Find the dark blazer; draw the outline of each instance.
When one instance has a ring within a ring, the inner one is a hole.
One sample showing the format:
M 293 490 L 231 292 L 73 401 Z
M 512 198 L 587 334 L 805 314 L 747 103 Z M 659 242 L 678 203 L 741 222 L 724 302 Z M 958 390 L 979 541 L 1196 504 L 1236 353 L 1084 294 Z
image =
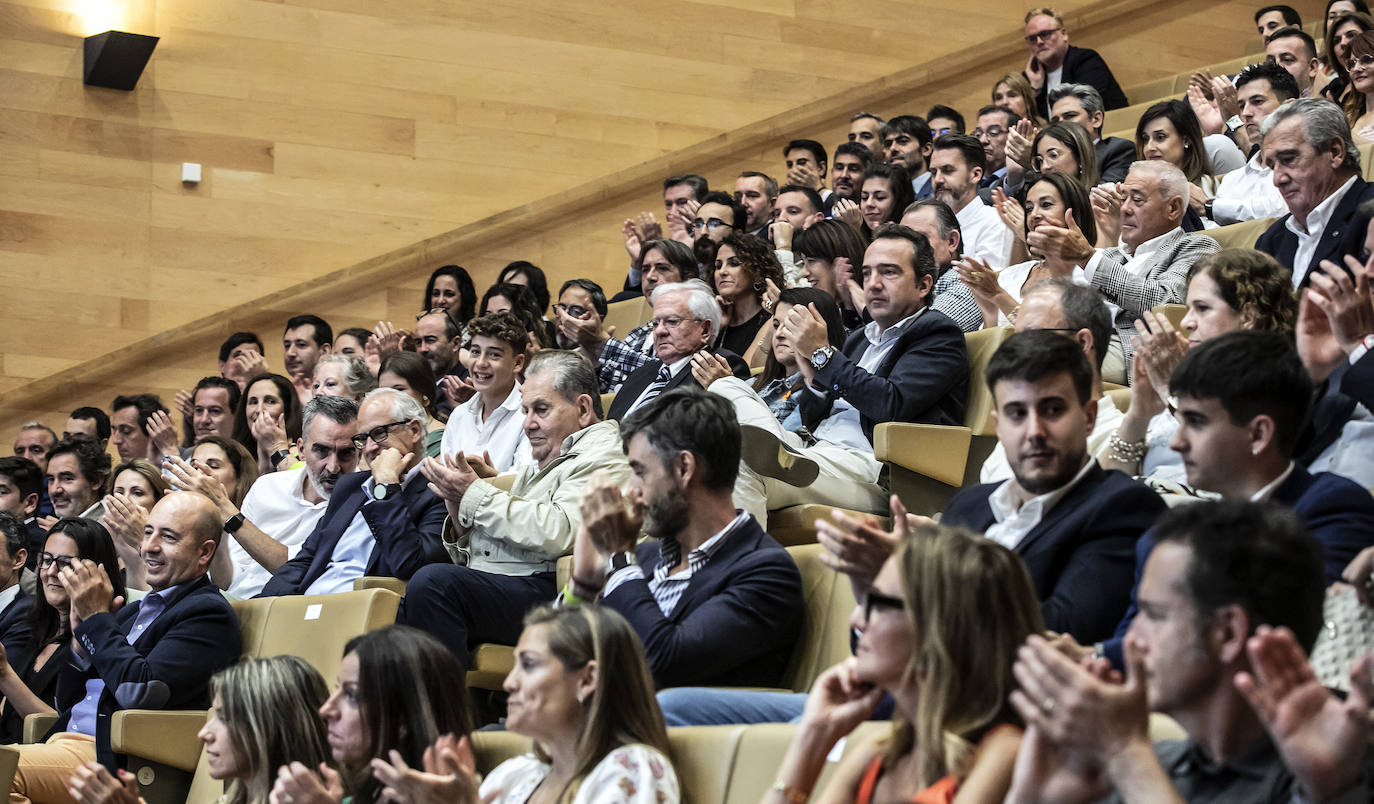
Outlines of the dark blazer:
M 442 545 L 441 534 L 446 515 L 444 501 L 428 489 L 424 476 L 417 475 L 404 485 L 399 497 L 368 502 L 362 484 L 371 476 L 370 472 L 360 471 L 342 477 L 337 483 L 324 514 L 298 554 L 280 568 L 266 584 L 259 597 L 303 594 L 327 569 L 340 538 L 360 512 L 377 541 L 369 560 L 365 574 L 395 577 L 406 580 L 427 563 L 451 563 Z
M 1368 351 L 1360 360 L 1353 364 L 1346 362 L 1335 370 L 1316 390 L 1313 404 L 1309 407 L 1303 429 L 1299 437 L 1296 458 L 1301 465 L 1308 466 L 1341 437 L 1343 429 L 1354 413 L 1357 404 L 1362 404 L 1368 409 L 1374 410 L 1374 356 Z
M 1118 470 L 1105 470 L 1096 464 L 1042 519 L 1014 549 L 1025 560 L 1040 600 L 1047 628 L 1071 634 L 1080 644 L 1090 645 L 1108 637 L 1130 603 L 1130 587 L 1134 562 L 1133 545 L 1167 507 L 1157 493 Z M 942 523 L 983 532 L 996 521 L 987 499 L 1000 484 L 990 483 L 965 489 L 955 496 L 943 513 Z
M 607 419 L 620 421 L 629 413 L 632 405 L 654 380 L 662 364 L 658 359 L 652 359 L 630 374 L 617 392 L 607 413 Z M 751 375 L 750 369 L 741 357 L 726 349 L 715 349 L 713 353 L 727 360 L 735 377 L 748 381 Z M 688 383 L 698 386 L 689 364 L 671 378 L 664 390 L 664 393 Z
M 1343 265 L 1342 257 L 1347 254 L 1360 254 L 1367 229 L 1358 218 L 1358 207 L 1365 201 L 1374 199 L 1374 185 L 1357 176 L 1354 183 L 1336 207 L 1321 236 L 1300 286 L 1308 285 L 1311 272 L 1323 260 L 1330 260 L 1338 265 Z M 1292 269 L 1298 243 L 1297 235 L 1287 229 L 1287 223 L 1291 217 L 1290 212 L 1276 220 L 1256 241 L 1254 248 L 1269 254 L 1281 264 Z
M 871 442 L 874 425 L 885 422 L 906 422 L 962 426 L 969 388 L 969 367 L 964 333 L 954 321 L 938 310 L 928 309 L 909 324 L 873 374 L 857 365 L 871 345 L 862 328 L 850 333 L 841 351 L 835 353 L 825 367 L 815 371 L 816 390 L 825 390 L 824 398 L 807 390 L 801 396 L 799 408 L 804 425 L 812 430 L 828 416 L 835 401 L 842 398 L 859 411 L 864 432 Z
M 1374 543 L 1374 499 L 1369 492 L 1347 478 L 1331 473 L 1311 473 L 1296 464 L 1288 479 L 1274 490 L 1271 501 L 1291 508 L 1314 538 L 1322 545 L 1324 570 L 1328 584 L 1340 581 L 1343 570 L 1360 551 Z M 1118 669 L 1123 666 L 1122 642 L 1137 612 L 1136 592 L 1147 560 L 1157 539 L 1152 529 L 1140 538 L 1135 549 L 1135 585 L 1132 590 L 1130 606 L 1117 627 L 1114 638 L 1103 644 L 1104 653 Z
M 752 517 L 727 536 L 708 563 L 695 572 L 670 615 L 664 617 L 647 585 L 661 559 L 658 541 L 643 543 L 635 550 L 644 578 L 626 582 L 601 599 L 601 605 L 614 609 L 627 619 L 641 639 L 652 674 L 659 688 L 678 686 L 778 686 L 800 632 L 804 607 L 802 579 L 792 557 Z
M 1101 182 L 1119 182 L 1124 180 L 1132 163 L 1136 161 L 1137 153 L 1134 143 L 1126 139 L 1115 137 L 1103 137 L 1094 145 Z
M 38 571 L 37 564 L 46 542 L 47 532 L 38 524 L 37 515 L 25 523 L 28 539 L 28 554 L 26 560 L 26 567 L 34 572 Z
M 21 590 L 16 598 L 0 615 L 0 642 L 12 667 L 22 666 L 32 648 L 33 634 L 32 624 L 29 617 L 34 600 Z
M 1107 64 L 1095 50 L 1072 46 L 1068 48 L 1062 67 L 1061 83 L 1079 83 L 1091 85 L 1096 88 L 1102 97 L 1105 109 L 1110 110 L 1129 106 L 1127 99 Z M 1036 104 L 1045 120 L 1050 117 L 1047 99 L 1047 80 L 1036 93 Z
M 60 670 L 57 682 L 57 708 L 61 715 L 49 735 L 67 730 L 72 707 L 85 697 L 87 681 L 99 676 L 105 683 L 98 710 L 96 742 L 98 758 L 105 767 L 113 769 L 117 760 L 110 746 L 110 718 L 115 711 L 123 709 L 205 709 L 210 703 L 208 682 L 214 673 L 238 660 L 242 651 L 239 623 L 232 608 L 207 575 L 184 583 L 135 644 L 129 645 L 127 635 L 141 609 L 142 601 L 127 605 L 114 614 L 102 613 L 84 620 L 73 634 L 88 656 L 88 661 L 76 656 Z

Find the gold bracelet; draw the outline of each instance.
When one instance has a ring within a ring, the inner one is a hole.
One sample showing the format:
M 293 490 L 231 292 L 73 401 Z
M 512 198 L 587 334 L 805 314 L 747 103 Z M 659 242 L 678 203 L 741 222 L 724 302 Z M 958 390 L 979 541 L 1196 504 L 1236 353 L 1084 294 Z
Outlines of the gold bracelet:
M 780 792 L 784 800 L 788 804 L 805 804 L 809 801 L 810 793 L 789 785 L 779 779 L 773 783 L 770 790 Z

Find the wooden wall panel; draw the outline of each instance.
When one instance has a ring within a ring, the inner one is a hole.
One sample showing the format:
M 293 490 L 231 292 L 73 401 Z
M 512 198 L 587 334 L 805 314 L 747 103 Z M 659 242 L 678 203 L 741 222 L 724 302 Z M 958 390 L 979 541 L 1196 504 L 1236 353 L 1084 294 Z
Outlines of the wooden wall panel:
M 742 168 L 782 173 L 781 144 L 798 135 L 839 143 L 849 114 L 862 107 L 889 116 L 947 102 L 969 114 L 985 102 L 994 77 L 1025 65 L 1019 30 L 1023 4 L 994 0 L 705 0 L 606 5 L 598 0 L 493 0 L 480 4 L 433 0 L 283 0 L 146 0 L 106 4 L 132 28 L 164 37 L 134 93 L 86 89 L 80 84 L 83 0 L 0 0 L 0 287 L 7 302 L 0 334 L 0 429 L 37 416 L 55 424 L 76 404 L 107 404 L 116 393 L 152 389 L 167 398 L 214 368 L 214 348 L 229 331 L 252 327 L 269 343 L 269 360 L 281 366 L 277 335 L 286 316 L 309 309 L 342 327 L 412 319 L 428 270 L 447 261 L 466 265 L 482 288 L 509 259 L 529 259 L 547 268 L 552 283 L 583 275 L 617 288 L 626 266 L 618 222 L 641 209 L 660 210 L 659 181 L 666 173 L 693 169 L 728 191 Z M 1071 0 L 1062 4 L 1077 43 L 1101 50 L 1125 86 L 1257 49 L 1250 4 Z M 180 183 L 182 160 L 205 166 L 199 186 Z M 1319 3 L 1298 3 L 1303 14 L 1319 13 Z

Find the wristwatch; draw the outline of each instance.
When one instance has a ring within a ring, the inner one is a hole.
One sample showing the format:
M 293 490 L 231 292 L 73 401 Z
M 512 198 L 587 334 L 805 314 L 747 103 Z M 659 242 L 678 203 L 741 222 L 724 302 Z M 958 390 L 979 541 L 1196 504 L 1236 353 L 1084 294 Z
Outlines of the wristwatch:
M 833 346 L 827 345 L 813 352 L 810 359 L 814 368 L 819 369 L 823 369 L 829 362 L 836 350 Z
M 246 520 L 242 513 L 238 512 L 225 521 L 222 528 L 224 532 L 231 535 L 237 532 L 242 526 Z
M 284 461 L 290 457 L 290 451 L 285 449 L 275 451 L 271 454 L 270 459 L 273 466 L 279 466 Z
M 633 553 L 629 552 L 619 552 L 611 555 L 609 559 L 607 575 L 614 573 L 629 566 L 637 565 L 637 561 Z
M 1244 125 L 1244 121 L 1238 115 L 1234 115 L 1228 119 L 1225 124 L 1229 132 L 1233 132 L 1240 128 Z
M 385 500 L 398 495 L 401 491 L 402 485 L 399 483 L 380 484 L 375 486 L 373 490 L 372 495 L 375 500 Z

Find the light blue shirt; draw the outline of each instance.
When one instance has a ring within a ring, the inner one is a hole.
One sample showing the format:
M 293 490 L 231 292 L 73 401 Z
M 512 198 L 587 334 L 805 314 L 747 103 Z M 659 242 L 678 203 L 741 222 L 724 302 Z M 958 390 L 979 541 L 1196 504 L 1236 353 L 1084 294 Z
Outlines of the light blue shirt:
M 95 736 L 99 710 L 99 703 L 106 686 L 105 682 L 98 674 L 86 682 L 86 696 L 72 708 L 66 731 Z M 126 637 L 130 645 L 136 644 L 147 628 L 167 607 L 167 601 L 181 585 L 177 585 L 157 592 L 150 592 L 139 604 L 140 608 Z M 83 670 L 90 667 L 90 659 L 79 649 L 73 653 L 73 659 Z
M 306 595 L 328 594 L 352 591 L 354 582 L 365 575 L 373 551 L 376 545 L 376 537 L 363 514 L 363 508 L 376 502 L 373 494 L 375 479 L 369 476 L 361 487 L 366 498 L 335 545 L 328 568 L 304 591 Z M 419 473 L 421 464 L 417 462 L 402 478 L 402 488 L 407 487 Z

